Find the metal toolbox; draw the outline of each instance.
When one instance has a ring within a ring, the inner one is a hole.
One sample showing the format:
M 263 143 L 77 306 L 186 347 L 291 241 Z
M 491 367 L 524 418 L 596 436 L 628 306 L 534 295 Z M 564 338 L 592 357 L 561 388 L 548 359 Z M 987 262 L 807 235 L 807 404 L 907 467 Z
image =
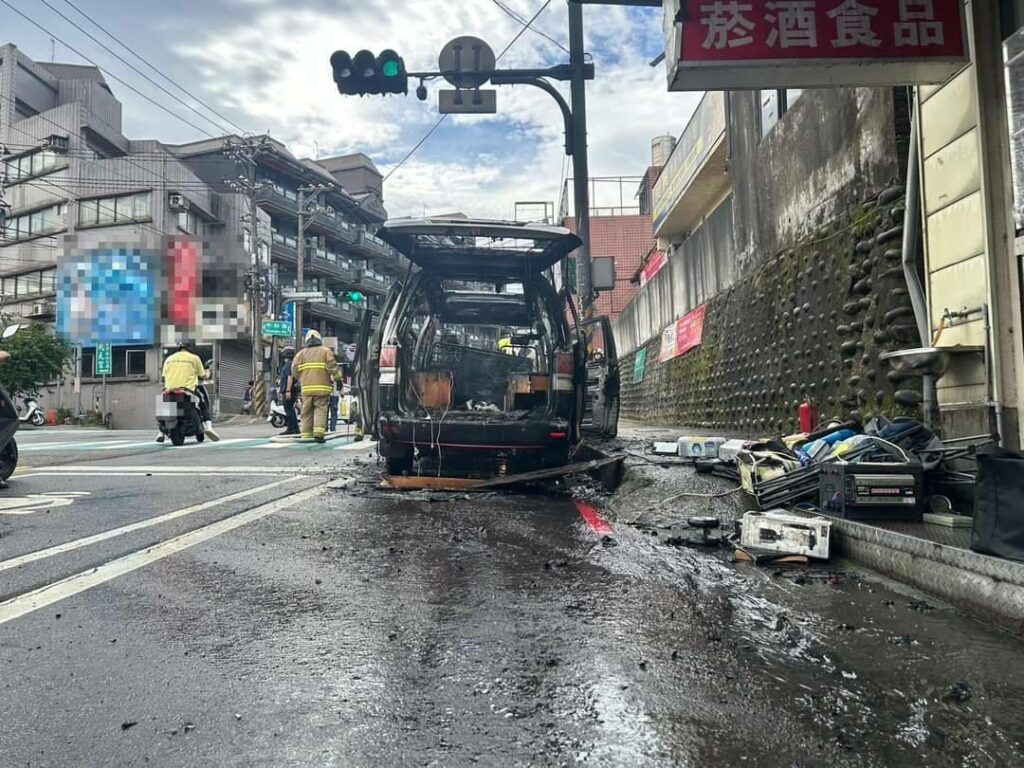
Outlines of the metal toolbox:
M 819 506 L 823 512 L 847 519 L 866 520 L 921 521 L 923 513 L 923 471 L 920 463 L 910 461 L 896 464 L 851 463 L 837 462 L 822 466 Z
M 743 516 L 740 540 L 741 547 L 746 548 L 799 555 L 825 560 L 829 559 L 831 523 L 828 519 L 817 515 L 779 509 L 762 512 L 748 512 Z

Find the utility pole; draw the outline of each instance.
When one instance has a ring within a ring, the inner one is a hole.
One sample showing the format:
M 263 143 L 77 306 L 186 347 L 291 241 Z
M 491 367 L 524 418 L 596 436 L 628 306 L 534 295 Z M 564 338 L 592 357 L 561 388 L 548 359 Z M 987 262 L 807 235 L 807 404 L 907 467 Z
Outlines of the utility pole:
M 265 185 L 257 182 L 256 173 L 259 155 L 264 152 L 269 141 L 267 137 L 263 136 L 230 143 L 226 148 L 226 154 L 242 166 L 244 173 L 237 179 L 225 181 L 230 187 L 247 195 L 249 204 L 248 218 L 250 251 L 250 268 L 246 277 L 246 286 L 250 295 L 251 313 L 252 367 L 254 386 L 253 404 L 258 416 L 266 416 L 267 400 L 267 388 L 265 379 L 261 327 L 263 301 L 262 297 L 263 267 L 260 260 L 257 193 Z
M 297 252 L 296 291 L 301 292 L 305 291 L 304 276 L 305 248 L 305 233 L 312 221 L 305 218 L 307 213 L 313 214 L 320 209 L 319 200 L 319 195 L 328 189 L 327 185 L 320 184 L 300 185 L 297 192 L 298 200 Z M 301 348 L 303 341 L 302 337 L 303 321 L 303 302 L 299 301 L 295 303 L 294 314 L 294 331 L 296 339 L 296 349 Z M 314 201 L 318 204 L 307 211 L 307 195 L 315 195 Z
M 593 300 L 591 264 L 589 177 L 587 137 L 586 76 L 583 21 L 583 9 L 580 3 L 568 0 L 570 63 L 572 71 L 570 87 L 572 118 L 571 125 L 572 134 L 575 218 L 577 234 L 583 243 L 578 252 L 577 274 L 580 294 L 585 314 Z

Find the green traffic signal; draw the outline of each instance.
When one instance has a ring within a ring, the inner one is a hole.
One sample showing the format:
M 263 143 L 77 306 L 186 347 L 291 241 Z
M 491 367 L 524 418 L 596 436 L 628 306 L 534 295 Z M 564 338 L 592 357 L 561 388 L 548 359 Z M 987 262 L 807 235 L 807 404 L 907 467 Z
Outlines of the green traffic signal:
M 344 51 L 336 51 L 331 57 L 333 76 L 339 92 L 344 95 L 369 95 L 404 94 L 408 93 L 408 77 L 403 59 L 394 50 L 386 49 L 377 56 L 367 50 L 361 50 L 353 56 Z

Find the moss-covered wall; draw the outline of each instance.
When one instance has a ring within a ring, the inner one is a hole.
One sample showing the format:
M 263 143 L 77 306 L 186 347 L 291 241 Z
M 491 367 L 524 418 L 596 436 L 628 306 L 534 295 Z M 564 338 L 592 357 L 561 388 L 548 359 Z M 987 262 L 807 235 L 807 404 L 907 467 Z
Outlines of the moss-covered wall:
M 757 435 L 788 432 L 796 428 L 798 407 L 806 397 L 820 404 L 823 417 L 866 418 L 876 414 L 917 415 L 920 402 L 920 380 L 903 380 L 879 357 L 881 353 L 920 344 L 901 263 L 904 203 L 900 187 L 884 190 L 878 198 L 853 207 L 800 244 L 774 257 L 708 302 L 702 347 L 679 358 L 659 364 L 660 339 L 649 340 L 644 382 L 634 384 L 635 353 L 622 359 L 623 415 L 647 423 L 685 425 L 710 430 Z

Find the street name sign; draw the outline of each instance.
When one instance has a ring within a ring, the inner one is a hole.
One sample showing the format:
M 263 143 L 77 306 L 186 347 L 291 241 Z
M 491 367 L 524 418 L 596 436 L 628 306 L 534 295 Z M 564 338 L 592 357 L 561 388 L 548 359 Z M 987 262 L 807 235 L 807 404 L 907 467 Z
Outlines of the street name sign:
M 112 349 L 110 343 L 97 343 L 96 348 L 94 361 L 95 367 L 95 375 L 100 376 L 108 376 L 112 374 Z
M 275 320 L 262 320 L 262 335 L 267 337 L 290 338 L 294 335 L 292 322 Z
M 695 91 L 770 88 L 810 88 L 852 86 L 896 86 L 944 82 L 970 60 L 963 0 L 665 0 L 666 61 L 668 68 L 668 86 L 670 91 Z

